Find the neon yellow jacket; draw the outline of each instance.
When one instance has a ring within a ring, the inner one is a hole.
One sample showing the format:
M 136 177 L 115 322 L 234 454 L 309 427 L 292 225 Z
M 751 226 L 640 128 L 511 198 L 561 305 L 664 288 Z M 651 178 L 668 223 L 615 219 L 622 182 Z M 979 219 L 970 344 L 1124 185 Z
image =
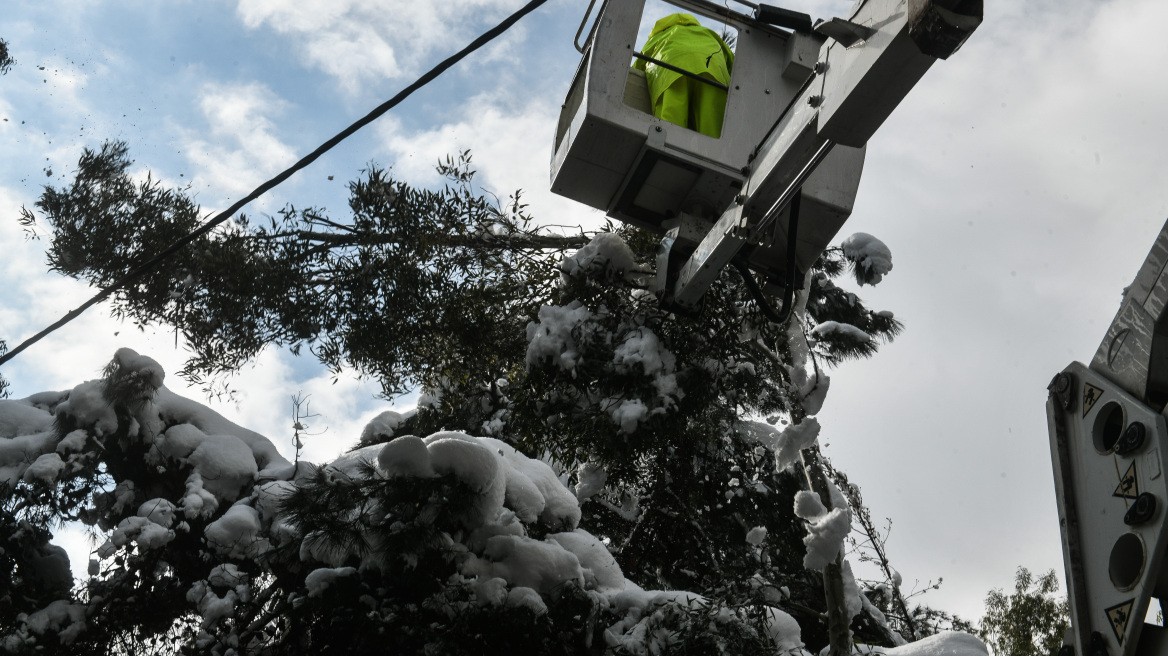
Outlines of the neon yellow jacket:
M 676 13 L 657 20 L 642 50 L 643 54 L 683 69 L 712 79 L 725 85 L 729 85 L 734 59 L 733 54 L 717 33 L 703 26 L 690 14 Z M 638 59 L 633 66 L 645 71 L 655 116 L 715 137 L 720 136 L 726 100 L 726 92 L 651 63 Z

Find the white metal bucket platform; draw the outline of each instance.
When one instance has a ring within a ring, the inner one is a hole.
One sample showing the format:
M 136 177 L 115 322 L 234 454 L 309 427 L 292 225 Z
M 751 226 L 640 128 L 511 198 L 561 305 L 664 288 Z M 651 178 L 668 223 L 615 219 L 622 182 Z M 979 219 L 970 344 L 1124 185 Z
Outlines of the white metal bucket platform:
M 730 262 L 764 275 L 765 281 L 785 287 L 787 298 L 852 213 L 862 170 L 866 142 L 935 61 L 954 54 L 982 21 L 983 0 L 858 0 L 846 16 L 811 25 L 811 17 L 775 7 L 734 0 L 755 10 L 751 17 L 707 0 L 662 0 L 678 9 L 722 24 L 736 31 L 736 47 L 720 137 L 715 138 L 653 116 L 646 77 L 631 66 L 638 58 L 710 84 L 696 71 L 685 71 L 638 51 L 638 31 L 646 18 L 646 0 L 604 0 L 590 34 L 582 48 L 583 58 L 570 87 L 557 126 L 551 168 L 551 191 L 604 211 L 610 217 L 663 235 L 667 258 L 658 260 L 657 289 L 663 304 L 694 310 L 707 289 Z
M 705 2 L 670 1 L 681 10 L 720 21 L 737 30 L 736 51 L 721 138 L 715 138 L 652 116 L 645 74 L 631 66 L 646 0 L 611 0 L 604 3 L 561 112 L 556 134 L 551 179 L 554 192 L 606 212 L 608 216 L 662 234 L 682 212 L 713 222 L 741 194 L 752 154 L 810 77 L 825 36 L 793 32 L 755 22 L 747 16 Z M 850 214 L 859 183 L 865 149 L 836 146 L 803 186 L 800 241 L 808 245 L 799 249 L 799 270 L 806 271 Z M 757 253 L 758 266 L 782 257 L 773 253 Z M 786 248 L 782 242 L 765 251 Z

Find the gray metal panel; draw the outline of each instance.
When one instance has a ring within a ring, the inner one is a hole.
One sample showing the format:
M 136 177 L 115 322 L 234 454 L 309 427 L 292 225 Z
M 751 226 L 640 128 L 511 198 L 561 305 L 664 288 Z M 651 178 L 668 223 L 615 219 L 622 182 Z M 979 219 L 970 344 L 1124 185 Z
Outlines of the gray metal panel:
M 847 48 L 834 41 L 829 42 L 825 56 L 827 67 L 824 74 L 823 102 L 819 118 L 819 131 L 822 136 L 839 144 L 857 147 L 864 145 L 936 59 L 923 54 L 909 36 L 904 0 L 869 0 L 856 13 L 852 21 L 876 31 L 860 44 Z
M 573 156 L 597 166 L 626 175 L 640 152 L 645 140 L 644 136 L 624 128 L 597 120 L 589 119 L 581 126 L 579 138 L 573 146 Z
M 551 190 L 555 193 L 572 199 L 594 208 L 605 208 L 623 180 L 621 174 L 575 158 L 567 158 L 557 172 L 557 176 L 553 179 Z
M 1168 487 L 1163 469 L 1168 458 L 1167 429 L 1164 417 L 1083 364 L 1074 362 L 1066 370 L 1076 381 L 1071 391 L 1073 402 L 1069 411 L 1048 402 L 1048 422 L 1065 562 L 1068 568 L 1068 595 L 1072 604 L 1077 654 L 1090 654 L 1090 634 L 1100 632 L 1111 656 L 1132 656 L 1139 645 L 1149 598 L 1158 586 L 1167 544 L 1165 527 Z M 1140 421 L 1148 431 L 1142 448 L 1122 456 L 1100 448 L 1101 428 L 1118 408 L 1121 428 Z M 1156 510 L 1149 521 L 1131 527 L 1123 519 L 1139 492 L 1154 495 Z M 1058 425 L 1061 418 L 1065 427 L 1065 444 L 1060 446 Z M 1130 552 L 1122 542 L 1141 545 Z M 1069 571 L 1081 567 L 1081 578 Z
M 800 271 L 808 271 L 834 237 L 851 214 L 860 182 L 866 148 L 852 148 L 836 145 L 803 186 L 801 212 L 797 242 L 797 265 Z M 781 229 L 778 234 L 787 235 L 788 209 L 779 218 Z M 776 240 L 776 246 L 785 246 Z
M 1152 370 L 1153 347 L 1157 345 L 1156 326 L 1164 317 L 1165 302 L 1168 298 L 1168 273 L 1164 270 L 1168 262 L 1168 222 L 1160 232 L 1132 284 L 1125 292 L 1121 307 L 1091 362 L 1091 368 L 1101 373 L 1130 393 L 1146 403 L 1150 401 L 1148 397 L 1150 374 L 1163 376 L 1165 372 Z
M 737 228 L 742 216 L 742 206 L 732 205 L 721 217 L 682 267 L 673 293 L 675 301 L 684 307 L 697 307 L 710 284 L 716 280 L 725 266 L 746 242 L 740 235 Z
M 784 78 L 801 85 L 812 73 L 818 59 L 821 46 L 821 40 L 811 35 L 800 33 L 793 33 L 787 42 L 784 55 L 785 62 L 782 74 Z
M 805 163 L 825 142 L 815 131 L 815 119 L 819 112 L 805 100 L 816 94 L 810 87 L 795 103 L 763 146 L 761 154 L 752 165 L 752 171 L 745 186 L 746 202 L 745 215 L 758 219 L 787 188 Z

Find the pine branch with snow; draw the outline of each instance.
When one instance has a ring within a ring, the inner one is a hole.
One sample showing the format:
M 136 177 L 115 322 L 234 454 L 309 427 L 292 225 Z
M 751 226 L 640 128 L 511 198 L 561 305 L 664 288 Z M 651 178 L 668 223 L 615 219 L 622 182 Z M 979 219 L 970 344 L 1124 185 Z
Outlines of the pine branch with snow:
M 861 285 L 867 284 L 874 285 L 878 284 L 893 268 L 890 249 L 881 241 L 875 237 L 866 233 L 854 233 L 842 242 L 842 251 L 850 264 L 857 283 Z

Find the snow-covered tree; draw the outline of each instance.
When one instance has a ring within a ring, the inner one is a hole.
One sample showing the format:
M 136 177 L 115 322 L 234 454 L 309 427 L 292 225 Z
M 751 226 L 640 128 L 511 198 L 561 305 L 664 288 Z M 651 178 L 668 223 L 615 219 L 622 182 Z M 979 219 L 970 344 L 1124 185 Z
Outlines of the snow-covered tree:
M 12 527 L 2 552 L 9 578 L 0 580 L 0 631 L 10 652 L 47 646 L 81 654 L 151 644 L 203 653 L 777 653 L 822 648 L 829 640 L 823 571 L 858 642 L 891 647 L 904 642 L 860 589 L 842 554 L 850 523 L 849 501 L 815 465 L 819 410 L 830 381 L 823 366 L 870 353 L 901 326 L 833 283 L 851 263 L 859 282 L 874 283 L 892 267 L 886 246 L 863 234 L 821 257 L 799 295 L 796 318 L 785 326 L 767 322 L 737 272 L 728 270 L 711 289 L 701 317 L 676 316 L 659 308 L 647 285 L 656 239 L 634 230 L 563 236 L 536 228 L 516 199 L 503 208 L 475 193 L 466 155 L 443 166 L 451 185 L 437 191 L 415 189 L 374 168 L 351 185 L 350 218 L 289 208 L 260 226 L 240 219 L 116 296 L 117 311 L 136 321 L 168 323 L 185 334 L 195 353 L 183 373 L 209 383 L 270 345 L 306 348 L 332 368 L 352 367 L 381 381 L 387 396 L 416 385 L 425 390 L 416 412 L 382 414 L 354 438 L 355 449 L 330 464 L 290 463 L 266 439 L 166 390 L 158 363 L 126 349 L 118 351 L 101 380 L 0 405 L 0 521 Z M 61 272 L 104 285 L 195 225 L 199 211 L 182 192 L 128 179 L 125 147 L 110 143 L 99 152 L 86 151 L 72 186 L 46 190 L 36 207 L 52 232 L 49 263 Z M 50 542 L 52 523 L 62 518 L 90 524 L 98 540 L 87 583 L 70 592 L 67 557 Z M 973 654 L 981 649 L 975 638 L 948 635 L 930 639 Z M 810 485 L 799 464 L 806 456 L 818 478 Z

